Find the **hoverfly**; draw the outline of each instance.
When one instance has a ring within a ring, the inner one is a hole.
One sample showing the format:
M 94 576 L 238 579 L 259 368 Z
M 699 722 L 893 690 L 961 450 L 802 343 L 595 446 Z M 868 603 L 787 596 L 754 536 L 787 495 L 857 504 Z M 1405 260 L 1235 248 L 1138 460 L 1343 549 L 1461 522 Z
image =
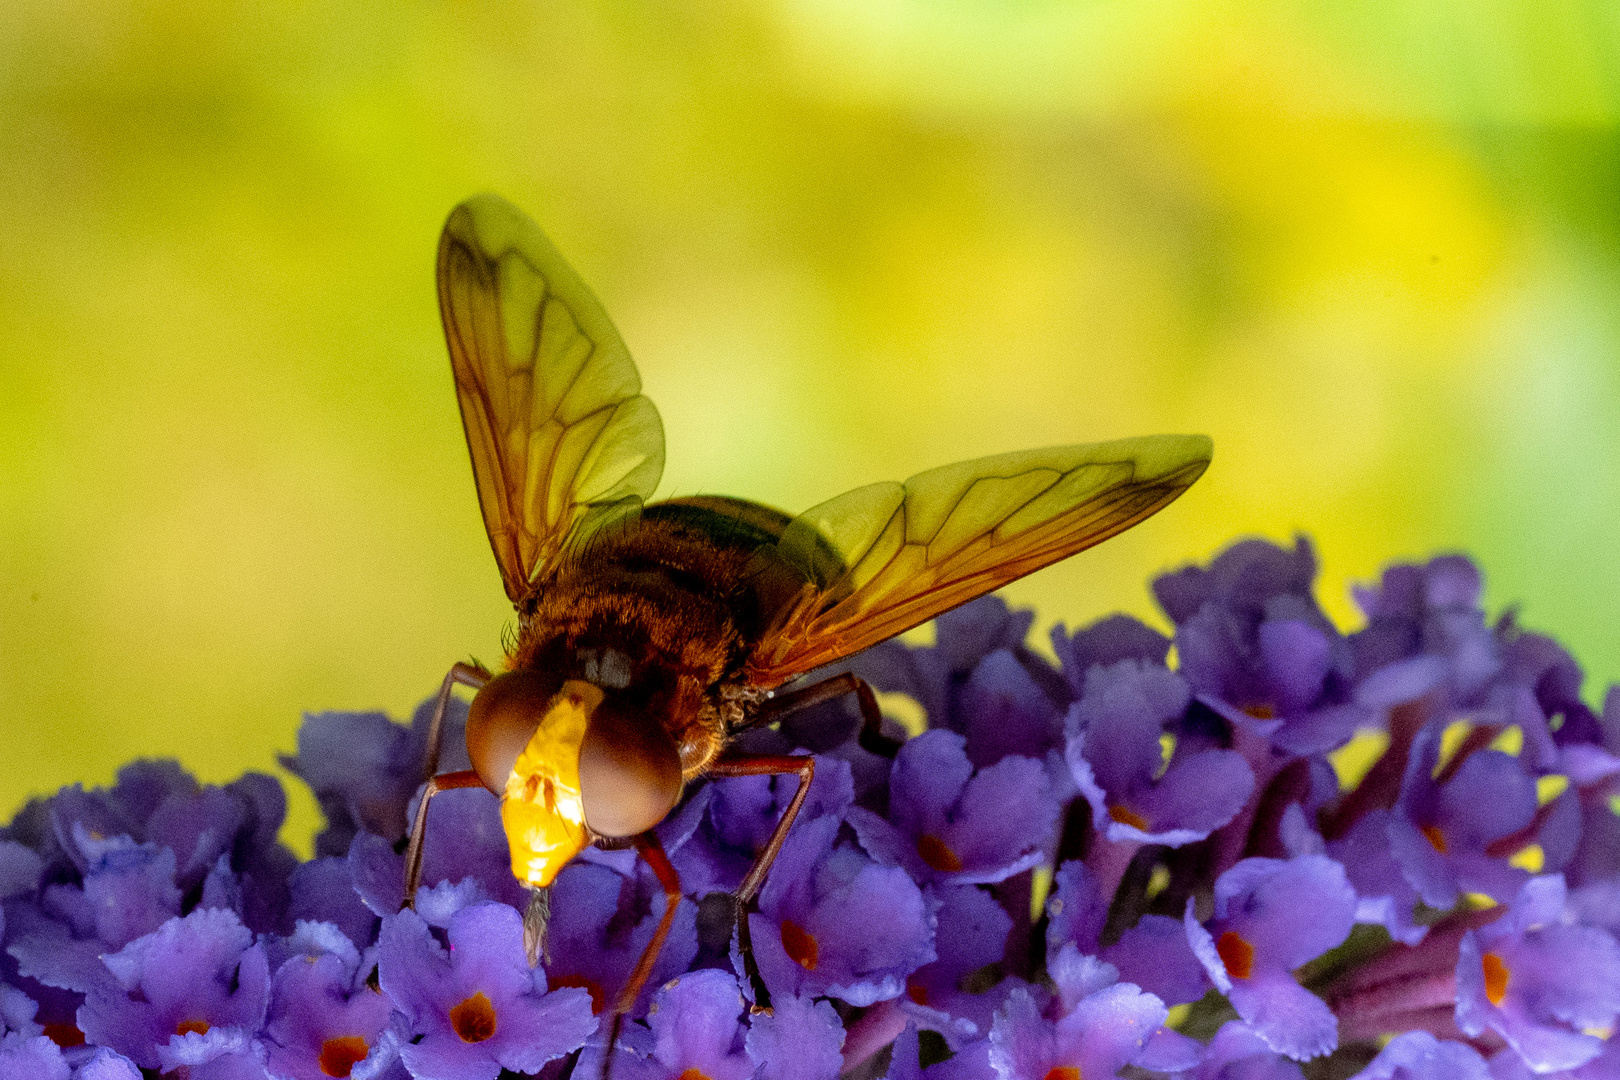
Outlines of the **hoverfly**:
M 768 842 L 735 893 L 739 949 L 759 1008 L 770 1001 L 753 959 L 746 912 L 805 799 L 815 764 L 810 756 L 743 755 L 730 745 L 738 733 L 831 698 L 854 693 L 861 709 L 863 746 L 882 749 L 881 716 L 871 688 L 850 673 L 783 691 L 794 680 L 1129 528 L 1173 501 L 1204 472 L 1213 451 L 1208 437 L 1167 435 L 1009 453 L 932 469 L 904 481 L 859 487 L 794 517 L 756 502 L 711 495 L 650 502 L 665 458 L 661 422 L 625 346 L 602 307 L 533 221 L 505 200 L 485 193 L 455 208 L 444 227 L 436 265 L 440 306 L 483 518 L 518 625 L 502 673 L 458 663 L 445 677 L 430 727 L 427 778 L 407 846 L 406 904 L 417 892 L 428 807 L 436 791 L 482 784 L 499 798 L 515 876 L 534 890 L 525 922 L 531 963 L 537 963 L 552 879 L 588 845 L 635 846 L 659 879 L 667 900 L 658 929 L 613 1005 L 611 1047 L 670 929 L 682 888 L 653 831 L 692 783 L 706 777 L 796 774 L 799 784 Z M 475 689 L 465 729 L 472 769 L 435 776 L 444 711 L 457 682 Z

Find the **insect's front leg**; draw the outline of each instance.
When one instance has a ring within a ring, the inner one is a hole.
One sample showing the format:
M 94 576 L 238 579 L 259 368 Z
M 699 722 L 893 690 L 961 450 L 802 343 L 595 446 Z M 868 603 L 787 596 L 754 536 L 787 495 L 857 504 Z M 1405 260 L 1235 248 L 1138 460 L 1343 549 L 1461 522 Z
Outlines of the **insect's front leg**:
M 852 673 L 845 672 L 785 693 L 772 693 L 736 730 L 741 731 L 774 723 L 792 714 L 847 694 L 854 694 L 862 716 L 862 725 L 857 742 L 869 752 L 892 759 L 896 756 L 900 743 L 882 733 L 882 714 L 870 684 Z
M 440 757 L 443 722 L 454 685 L 459 683 L 475 690 L 482 689 L 492 678 L 491 673 L 480 665 L 458 662 L 447 672 L 437 696 L 427 735 L 423 777 L 432 777 L 436 774 Z
M 808 755 L 796 756 L 731 754 L 721 757 L 709 767 L 707 775 L 713 777 L 798 774 L 800 783 L 767 842 L 734 894 L 739 946 L 746 975 L 754 989 L 756 1010 L 770 1010 L 770 996 L 754 958 L 747 913 L 805 800 L 814 774 L 814 758 Z
M 412 826 L 406 853 L 406 869 L 405 890 L 401 908 L 413 907 L 415 895 L 420 882 L 427 813 L 432 798 L 440 791 L 482 786 L 482 780 L 474 770 L 464 770 L 430 777 L 423 791 Z
M 437 768 L 441 753 L 443 724 L 453 686 L 459 683 L 477 690 L 483 688 L 492 677 L 490 672 L 478 665 L 458 662 L 447 672 L 437 696 L 427 735 L 423 775 L 428 779 L 412 824 L 406 855 L 406 879 L 402 908 L 414 906 L 414 898 L 420 879 L 427 811 L 433 796 L 440 791 L 481 785 L 481 781 L 476 772 L 469 770 L 438 775 Z

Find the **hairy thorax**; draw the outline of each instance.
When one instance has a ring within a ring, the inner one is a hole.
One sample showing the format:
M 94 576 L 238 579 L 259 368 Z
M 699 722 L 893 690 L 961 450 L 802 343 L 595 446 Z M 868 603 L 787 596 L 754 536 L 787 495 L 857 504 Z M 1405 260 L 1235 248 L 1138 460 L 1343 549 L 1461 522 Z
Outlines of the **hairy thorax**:
M 508 659 L 509 668 L 544 670 L 568 678 L 582 678 L 629 697 L 649 722 L 664 726 L 680 753 L 683 774 L 689 779 L 701 774 L 723 748 L 727 733 L 742 721 L 762 694 L 746 686 L 739 677 L 757 637 L 761 613 L 746 583 L 745 569 L 751 553 L 649 514 L 634 529 L 593 544 L 579 558 L 562 563 L 520 602 L 518 631 Z

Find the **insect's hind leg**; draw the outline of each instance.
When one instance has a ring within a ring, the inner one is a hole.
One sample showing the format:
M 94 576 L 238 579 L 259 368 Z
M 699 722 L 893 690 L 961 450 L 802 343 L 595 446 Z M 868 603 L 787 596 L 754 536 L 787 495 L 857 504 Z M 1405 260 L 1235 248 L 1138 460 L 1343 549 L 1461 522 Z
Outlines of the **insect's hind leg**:
M 772 694 L 743 722 L 738 731 L 774 723 L 789 715 L 851 693 L 855 695 L 862 717 L 862 726 L 858 736 L 858 744 L 869 752 L 891 759 L 897 755 L 900 742 L 882 733 L 882 714 L 870 684 L 852 673 L 845 672 L 784 694 Z
M 754 990 L 756 1010 L 770 1010 L 770 995 L 758 968 L 753 952 L 747 913 L 805 800 L 814 774 L 814 758 L 810 756 L 740 755 L 724 756 L 711 765 L 708 771 L 709 777 L 798 774 L 800 783 L 767 842 L 734 894 L 736 913 L 739 951 L 743 960 L 745 974 Z
M 424 779 L 436 776 L 441 752 L 441 746 L 444 718 L 447 711 L 453 686 L 458 683 L 476 690 L 482 689 L 493 677 L 489 671 L 480 665 L 458 662 L 446 673 L 437 696 L 427 735 L 423 773 Z

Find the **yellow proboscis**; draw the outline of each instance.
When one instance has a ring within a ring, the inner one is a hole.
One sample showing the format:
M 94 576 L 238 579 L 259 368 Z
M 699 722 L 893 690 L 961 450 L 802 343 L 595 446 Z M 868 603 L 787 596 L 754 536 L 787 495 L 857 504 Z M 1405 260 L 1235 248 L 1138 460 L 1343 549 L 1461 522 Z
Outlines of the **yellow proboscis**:
M 579 776 L 579 754 L 591 713 L 601 701 L 602 691 L 590 683 L 571 681 L 565 684 L 516 762 L 507 781 L 501 807 L 503 826 L 509 842 L 514 877 L 532 886 L 545 887 L 590 841 L 585 823 Z

